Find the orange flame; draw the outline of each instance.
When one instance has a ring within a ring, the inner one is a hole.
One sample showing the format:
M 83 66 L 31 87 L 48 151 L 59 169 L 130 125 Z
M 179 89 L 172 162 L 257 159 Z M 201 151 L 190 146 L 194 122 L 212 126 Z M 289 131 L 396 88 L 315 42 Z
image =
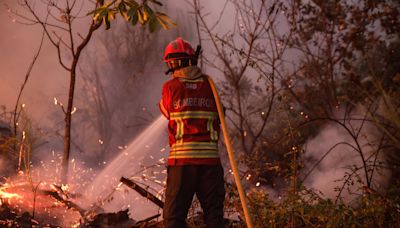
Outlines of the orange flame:
M 0 205 L 1 205 L 3 201 L 4 202 L 3 200 L 7 200 L 9 204 L 11 200 L 11 199 L 15 198 L 16 199 L 21 199 L 22 197 L 22 196 L 16 193 L 11 193 L 4 191 L 4 188 L 0 188 Z

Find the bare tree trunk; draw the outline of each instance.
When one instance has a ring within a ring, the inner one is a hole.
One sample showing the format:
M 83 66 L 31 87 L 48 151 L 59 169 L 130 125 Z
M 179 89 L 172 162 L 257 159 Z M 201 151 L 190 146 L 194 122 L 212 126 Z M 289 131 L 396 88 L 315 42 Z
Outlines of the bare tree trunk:
M 68 175 L 70 152 L 71 140 L 72 117 L 74 94 L 75 90 L 76 76 L 76 72 L 77 66 L 80 56 L 80 55 L 89 42 L 92 36 L 93 32 L 97 30 L 101 25 L 101 23 L 97 23 L 93 21 L 90 27 L 87 35 L 80 45 L 77 48 L 76 53 L 72 48 L 73 57 L 73 61 L 71 66 L 70 77 L 70 82 L 67 109 L 65 115 L 65 120 L 64 143 L 64 150 L 62 162 L 62 166 L 61 181 L 66 184 L 68 183 Z
M 70 82 L 69 93 L 67 110 L 65 115 L 65 119 L 64 140 L 64 152 L 62 162 L 62 167 L 63 169 L 61 179 L 63 183 L 68 183 L 68 175 L 69 159 L 70 155 L 71 137 L 72 114 L 73 101 L 74 97 L 75 84 L 76 76 L 75 70 L 72 70 L 71 73 L 70 78 Z M 75 63 L 75 58 L 74 61 Z

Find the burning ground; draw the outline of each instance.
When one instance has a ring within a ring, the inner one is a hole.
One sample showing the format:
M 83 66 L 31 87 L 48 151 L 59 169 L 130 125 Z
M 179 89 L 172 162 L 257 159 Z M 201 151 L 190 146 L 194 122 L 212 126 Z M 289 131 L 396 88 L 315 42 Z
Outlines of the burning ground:
M 22 172 L 12 178 L 4 179 L 0 186 L 0 198 L 1 207 L 0 216 L 1 224 L 6 225 L 12 224 L 23 227 L 34 225 L 41 227 L 45 226 L 64 227 L 81 227 L 92 226 L 93 224 L 108 225 L 123 224 L 127 226 L 135 224 L 135 220 L 130 218 L 129 205 L 125 205 L 125 209 L 119 208 L 111 212 L 106 211 L 103 207 L 115 200 L 118 200 L 118 192 L 125 196 L 135 198 L 134 194 L 128 194 L 134 192 L 133 188 L 125 187 L 119 184 L 103 198 L 97 197 L 98 201 L 89 203 L 88 198 L 81 193 L 83 188 L 90 183 L 94 179 L 89 179 L 78 176 L 82 173 L 93 174 L 92 169 L 82 170 L 77 171 L 75 175 L 71 175 L 72 179 L 76 179 L 80 181 L 71 181 L 71 184 L 65 185 L 56 185 L 58 177 L 56 172 L 49 172 L 42 168 L 40 171 L 33 167 L 31 173 L 26 174 Z M 154 171 L 149 172 L 143 171 L 141 175 L 146 175 L 154 174 Z M 131 210 L 138 210 L 133 204 Z M 111 186 L 98 186 L 98 188 L 105 188 Z M 142 190 L 149 194 L 147 190 Z M 137 195 L 135 201 L 138 202 Z
M 24 213 L 25 218 L 33 223 L 46 224 L 63 227 L 78 226 L 84 227 L 102 225 L 111 226 L 116 224 L 125 226 L 149 224 L 155 224 L 161 220 L 161 210 L 165 184 L 166 172 L 165 157 L 167 149 L 165 140 L 154 140 L 154 138 L 165 139 L 163 129 L 167 121 L 160 116 L 129 144 L 125 146 L 121 146 L 118 155 L 110 162 L 104 161 L 94 168 L 89 168 L 85 162 L 72 158 L 68 185 L 60 185 L 60 167 L 62 156 L 53 151 L 51 159 L 37 162 L 38 166 L 31 163 L 27 172 L 20 172 L 10 178 L 3 179 L 0 192 L 5 215 L 4 223 L 20 222 L 15 220 Z
M 69 223 L 79 221 L 79 212 L 69 209 L 65 202 L 63 202 L 66 196 L 57 199 L 53 196 L 59 196 L 59 189 L 54 185 L 49 185 L 46 183 L 38 183 L 30 182 L 25 175 L 21 174 L 17 179 L 12 181 L 10 180 L 0 187 L 1 207 L 1 219 L 3 224 L 17 224 L 24 227 L 26 226 L 20 224 L 22 223 L 41 226 L 47 225 L 54 226 L 63 226 Z

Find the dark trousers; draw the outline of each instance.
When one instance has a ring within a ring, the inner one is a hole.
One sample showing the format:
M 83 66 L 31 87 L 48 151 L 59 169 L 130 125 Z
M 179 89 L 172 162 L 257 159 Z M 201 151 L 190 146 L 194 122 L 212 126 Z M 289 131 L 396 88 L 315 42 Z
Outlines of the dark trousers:
M 187 227 L 185 222 L 188 211 L 191 205 L 194 194 L 195 194 L 199 200 L 204 213 L 204 219 L 208 228 L 224 228 L 223 215 L 223 205 L 225 194 L 223 174 L 223 168 L 219 165 L 186 165 L 184 166 L 169 166 L 168 169 L 166 196 L 163 212 L 164 221 L 167 228 L 176 228 Z

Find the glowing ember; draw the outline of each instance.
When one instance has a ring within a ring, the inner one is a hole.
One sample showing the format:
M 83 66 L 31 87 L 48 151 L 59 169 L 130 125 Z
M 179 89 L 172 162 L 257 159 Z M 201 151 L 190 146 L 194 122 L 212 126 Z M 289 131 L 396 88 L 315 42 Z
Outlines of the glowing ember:
M 34 212 L 34 217 L 42 221 L 45 221 L 52 225 L 62 227 L 70 227 L 82 218 L 81 216 L 83 209 L 76 206 L 73 201 L 82 201 L 81 195 L 76 193 L 76 189 L 83 188 L 91 179 L 93 172 L 85 167 L 80 162 L 75 159 L 70 159 L 74 167 L 71 171 L 70 177 L 71 181 L 68 186 L 60 184 L 59 175 L 60 158 L 58 154 L 52 151 L 53 157 L 46 161 L 41 161 L 35 167 L 31 166 L 30 172 L 24 172 L 20 170 L 19 174 L 11 178 L 5 180 L 6 183 L 0 185 L 0 204 L 7 204 L 11 208 L 19 213 L 29 212 L 30 213 Z
M 77 110 L 77 108 L 75 107 L 73 107 L 73 111 L 72 109 L 71 114 L 74 114 Z
M 246 180 L 250 180 L 252 175 L 250 174 L 249 173 L 246 177 Z
M 66 196 L 64 192 L 60 193 L 56 193 L 61 191 L 66 190 L 66 186 L 56 188 L 48 182 L 42 181 L 38 183 L 27 180 L 25 175 L 20 175 L 13 180 L 14 181 L 8 180 L 5 184 L 0 187 L 0 205 L 5 203 L 17 211 L 21 212 L 28 212 L 35 211 L 35 217 L 41 220 L 50 222 L 52 224 L 59 226 L 66 227 L 80 219 L 79 211 L 68 209 L 68 205 L 58 200 L 65 197 Z M 61 198 L 53 197 L 57 195 Z M 51 190 L 52 188 L 58 191 Z
M 10 193 L 5 191 L 6 189 L 6 187 L 1 187 L 0 190 L 0 199 L 7 199 L 11 200 L 13 198 L 18 199 L 22 198 L 22 196 L 16 193 Z
M 61 187 L 62 190 L 64 191 L 68 191 L 69 190 L 69 186 L 67 183 L 66 185 L 62 184 Z

